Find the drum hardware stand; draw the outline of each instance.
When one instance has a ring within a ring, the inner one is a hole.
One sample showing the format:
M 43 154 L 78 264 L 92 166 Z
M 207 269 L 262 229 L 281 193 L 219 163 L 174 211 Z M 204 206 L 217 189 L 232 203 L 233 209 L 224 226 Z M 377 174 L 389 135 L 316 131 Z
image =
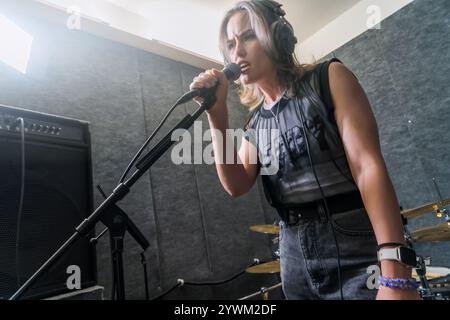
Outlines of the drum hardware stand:
M 262 286 L 259 292 L 256 292 L 248 296 L 238 299 L 239 300 L 246 300 L 257 296 L 260 295 L 262 296 L 263 300 L 269 300 L 269 292 L 273 290 L 282 286 L 282 283 L 279 283 L 269 288 L 263 287 Z
M 421 256 L 417 256 L 417 265 L 415 269 L 418 276 L 420 280 L 421 286 L 418 290 L 421 297 L 426 300 L 432 300 L 434 297 L 431 291 L 428 281 L 426 277 L 426 266 L 429 259 L 425 259 Z M 404 237 L 410 247 L 414 249 L 414 245 L 415 241 L 406 227 L 404 227 Z M 407 222 L 406 218 L 402 216 L 403 220 L 403 225 L 406 226 Z
M 436 217 L 440 218 L 444 217 L 445 221 L 450 225 L 450 215 L 447 209 L 443 208 L 437 208 L 437 206 L 435 206 Z
M 426 275 L 426 264 L 424 258 L 418 255 L 417 259 L 417 263 L 416 272 L 419 277 L 421 284 L 421 288 L 419 289 L 421 297 L 425 300 L 430 300 L 434 299 L 434 295 L 432 293 L 427 279 L 425 275 Z
M 431 262 L 431 258 L 427 257 L 425 259 L 421 256 L 417 256 L 417 265 L 415 269 L 418 276 L 420 280 L 421 286 L 418 290 L 421 297 L 426 300 L 431 300 L 435 298 L 431 291 L 428 280 L 426 277 L 426 265 Z M 405 227 L 405 240 L 409 243 L 410 247 L 414 249 L 414 245 L 415 241 L 409 232 Z
M 433 241 L 432 237 L 426 240 L 426 235 L 430 236 L 430 232 L 437 230 L 447 233 L 450 225 L 450 215 L 445 206 L 450 204 L 450 198 L 444 200 L 434 177 L 432 179 L 439 201 L 421 206 L 412 209 L 404 210 L 400 206 L 402 219 L 404 230 L 404 237 L 410 247 L 414 249 L 414 243 L 419 242 Z M 417 255 L 417 264 L 415 269 L 420 281 L 421 285 L 418 290 L 422 298 L 426 300 L 447 300 L 443 294 L 430 288 L 430 282 L 426 276 L 426 266 L 431 264 L 431 257 L 426 257 L 424 258 Z M 423 228 L 410 233 L 406 227 L 407 219 L 415 217 L 427 212 L 434 212 L 437 218 L 444 218 L 445 222 L 433 227 Z M 443 237 L 439 238 L 435 238 L 434 240 L 441 241 L 449 240 L 448 237 Z M 420 239 L 423 235 L 425 239 Z
M 260 290 L 261 295 L 263 298 L 263 300 L 267 301 L 269 297 L 269 293 L 266 287 L 262 287 Z
M 435 212 L 437 217 L 440 218 L 444 217 L 447 223 L 450 223 L 450 215 L 447 209 L 443 208 L 439 208 L 439 206 L 438 205 L 434 205 L 433 208 Z M 439 188 L 436 182 L 436 178 L 432 178 L 433 183 L 437 193 L 441 203 L 444 199 L 443 198 Z

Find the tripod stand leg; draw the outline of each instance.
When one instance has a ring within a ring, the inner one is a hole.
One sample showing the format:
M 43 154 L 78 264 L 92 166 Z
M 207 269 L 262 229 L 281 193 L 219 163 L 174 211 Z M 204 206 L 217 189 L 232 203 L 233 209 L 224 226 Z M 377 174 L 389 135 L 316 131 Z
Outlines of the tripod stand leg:
M 118 300 L 125 300 L 124 276 L 123 263 L 123 256 L 122 258 L 123 250 L 123 237 L 113 237 L 111 240 L 112 244 L 112 248 L 113 269 L 113 273 L 115 285 L 115 292 Z

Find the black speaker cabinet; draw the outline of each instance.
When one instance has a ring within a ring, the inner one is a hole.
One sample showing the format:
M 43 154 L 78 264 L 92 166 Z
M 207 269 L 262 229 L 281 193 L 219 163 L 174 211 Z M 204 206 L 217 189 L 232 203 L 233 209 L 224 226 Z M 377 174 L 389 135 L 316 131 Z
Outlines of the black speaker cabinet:
M 93 201 L 91 154 L 89 124 L 86 122 L 0 105 L 0 299 L 8 299 L 74 232 L 76 227 L 93 211 Z M 81 289 L 97 284 L 95 249 L 87 237 L 81 239 L 38 281 L 32 286 L 22 298 L 43 298 L 70 291 L 67 284 L 69 278 L 78 266 L 81 277 Z M 22 169 L 22 146 L 25 146 L 25 170 Z M 24 136 L 18 118 L 24 119 Z M 21 193 L 23 187 L 23 200 L 21 205 Z

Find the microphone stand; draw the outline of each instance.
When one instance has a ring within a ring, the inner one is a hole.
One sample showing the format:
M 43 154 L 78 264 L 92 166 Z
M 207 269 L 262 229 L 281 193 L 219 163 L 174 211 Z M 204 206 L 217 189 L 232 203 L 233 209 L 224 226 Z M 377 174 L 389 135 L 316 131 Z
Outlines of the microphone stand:
M 91 240 L 92 243 L 97 243 L 98 239 L 103 235 L 106 230 L 109 230 L 110 242 L 110 248 L 112 260 L 112 268 L 114 280 L 114 285 L 112 291 L 112 297 L 114 298 L 117 292 L 117 300 L 125 300 L 124 272 L 123 271 L 123 239 L 127 230 L 140 245 L 144 251 L 148 248 L 149 243 L 133 222 L 122 209 L 116 205 L 112 205 L 110 209 L 106 212 L 100 220 L 107 228 L 97 237 Z M 108 198 L 99 185 L 98 188 L 104 198 Z M 145 277 L 145 283 L 147 286 L 147 277 Z
M 124 212 L 117 207 L 116 203 L 122 200 L 129 192 L 131 188 L 138 180 L 174 143 L 171 138 L 172 133 L 178 129 L 189 129 L 197 118 L 205 111 L 213 106 L 216 101 L 215 93 L 212 89 L 204 94 L 204 100 L 200 106 L 193 115 L 188 114 L 155 146 L 146 154 L 142 158 L 136 165 L 137 169 L 128 180 L 119 184 L 97 209 L 76 228 L 74 233 L 8 300 L 17 300 L 25 293 L 27 289 L 39 279 L 50 267 L 54 265 L 63 254 L 68 251 L 81 236 L 86 236 L 90 234 L 98 221 L 106 222 L 111 234 L 111 243 L 114 247 L 114 251 L 115 255 L 113 256 L 114 274 L 118 288 L 118 299 L 125 299 L 123 284 L 123 263 L 122 259 L 123 243 L 123 236 L 126 230 L 133 231 L 129 233 L 134 236 L 140 234 L 136 239 L 140 244 L 144 244 L 143 239 L 145 239 L 136 227 Z M 107 212 L 112 210 L 114 214 L 108 216 Z

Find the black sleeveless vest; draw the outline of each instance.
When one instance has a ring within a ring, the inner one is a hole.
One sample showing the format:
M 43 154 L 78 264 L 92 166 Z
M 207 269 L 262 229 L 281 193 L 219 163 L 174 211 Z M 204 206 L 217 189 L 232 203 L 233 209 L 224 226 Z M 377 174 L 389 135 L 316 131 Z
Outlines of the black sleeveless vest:
M 258 161 L 266 198 L 272 206 L 280 208 L 294 208 L 303 204 L 321 199 L 319 186 L 311 166 L 305 136 L 304 127 L 307 135 L 311 157 L 319 182 L 326 197 L 358 190 L 351 174 L 335 119 L 328 81 L 328 67 L 331 62 L 340 60 L 333 59 L 317 65 L 315 69 L 305 74 L 301 81 L 301 92 L 296 96 L 290 97 L 286 94 L 271 107 L 272 112 L 261 105 L 254 111 L 246 125 L 244 137 L 256 146 L 258 150 Z

